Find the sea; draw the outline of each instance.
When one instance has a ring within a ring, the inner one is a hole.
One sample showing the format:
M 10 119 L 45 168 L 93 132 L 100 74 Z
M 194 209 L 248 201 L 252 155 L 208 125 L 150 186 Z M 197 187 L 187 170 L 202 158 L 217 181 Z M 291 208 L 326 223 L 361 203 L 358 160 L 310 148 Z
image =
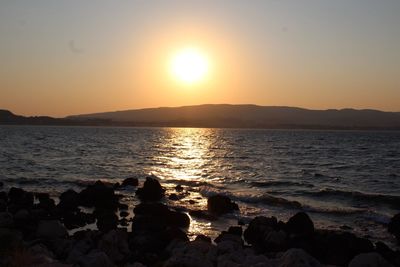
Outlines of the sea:
M 149 176 L 157 178 L 167 190 L 164 202 L 184 212 L 194 209 L 206 209 L 207 197 L 217 194 L 227 195 L 239 205 L 241 211 L 223 216 L 216 221 L 208 221 L 192 217 L 191 225 L 187 231 L 192 238 L 198 234 L 206 234 L 214 237 L 229 226 L 248 222 L 256 216 L 274 216 L 283 222 L 299 211 L 307 212 L 318 228 L 350 231 L 367 238 L 383 241 L 395 247 L 395 240 L 387 231 L 387 225 L 393 215 L 400 212 L 400 131 L 345 131 L 234 129 L 182 128 L 74 127 L 21 126 L 0 126 L 0 179 L 4 184 L 0 190 L 6 191 L 11 187 L 20 187 L 33 192 L 49 192 L 55 199 L 62 192 L 71 188 L 78 191 L 97 180 L 109 183 L 118 183 L 129 177 L 137 177 L 141 183 Z M 123 201 L 129 204 L 131 212 L 138 201 L 135 195 L 136 188 L 127 187 L 116 192 L 123 195 Z M 185 191 L 179 200 L 169 200 L 168 196 L 175 193 L 175 185 L 182 185 Z

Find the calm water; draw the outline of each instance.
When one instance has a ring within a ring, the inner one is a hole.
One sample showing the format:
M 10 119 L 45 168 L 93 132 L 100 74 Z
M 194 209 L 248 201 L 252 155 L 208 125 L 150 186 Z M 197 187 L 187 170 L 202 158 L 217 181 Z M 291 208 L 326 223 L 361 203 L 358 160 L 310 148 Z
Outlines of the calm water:
M 338 228 L 344 225 L 351 227 L 356 233 L 376 239 L 383 239 L 389 243 L 393 241 L 386 232 L 385 225 L 392 215 L 400 211 L 400 132 L 367 132 L 260 130 L 168 128 L 95 128 L 73 127 L 12 127 L 0 126 L 0 178 L 5 184 L 5 190 L 11 186 L 18 186 L 35 191 L 46 191 L 55 195 L 71 187 L 79 190 L 89 182 L 99 179 L 115 182 L 128 177 L 143 178 L 150 174 L 158 177 L 171 193 L 176 184 L 186 185 L 189 195 L 178 202 L 168 203 L 183 208 L 204 208 L 206 197 L 217 192 L 225 194 L 237 201 L 241 208 L 240 214 L 229 215 L 214 223 L 194 219 L 189 232 L 195 234 L 200 232 L 209 234 L 239 219 L 246 220 L 257 215 L 276 216 L 280 219 L 284 219 L 300 210 L 306 210 L 319 227 Z M 133 189 L 121 192 L 131 205 L 135 204 Z M 190 199 L 197 201 L 194 205 L 187 204 Z

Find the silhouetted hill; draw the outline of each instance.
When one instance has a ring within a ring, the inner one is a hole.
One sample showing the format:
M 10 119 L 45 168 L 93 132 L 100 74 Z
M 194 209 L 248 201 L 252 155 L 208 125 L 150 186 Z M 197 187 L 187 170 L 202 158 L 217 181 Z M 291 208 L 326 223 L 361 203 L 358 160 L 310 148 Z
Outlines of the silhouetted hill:
M 84 121 L 89 119 L 94 120 L 100 119 L 112 123 L 120 125 L 145 126 L 218 127 L 257 128 L 306 128 L 339 129 L 400 129 L 400 112 L 384 112 L 376 110 L 335 109 L 323 110 L 311 110 L 293 107 L 280 107 L 248 105 L 234 105 L 220 104 L 218 105 L 205 105 L 174 107 L 172 108 L 168 107 L 141 109 L 70 116 L 66 118 L 73 120 Z
M 170 108 L 166 107 L 110 112 L 80 115 L 71 116 L 64 118 L 55 118 L 44 116 L 27 117 L 16 115 L 7 110 L 0 110 L 0 124 L 13 125 L 75 125 L 98 126 L 154 126 L 177 127 L 223 127 L 246 128 L 286 128 L 309 129 L 387 129 L 400 130 L 400 112 L 385 112 L 374 110 L 361 110 L 347 109 L 337 110 L 333 109 L 327 110 L 313 110 L 291 107 L 274 107 L 250 105 L 222 105 L 205 105 L 176 107 Z

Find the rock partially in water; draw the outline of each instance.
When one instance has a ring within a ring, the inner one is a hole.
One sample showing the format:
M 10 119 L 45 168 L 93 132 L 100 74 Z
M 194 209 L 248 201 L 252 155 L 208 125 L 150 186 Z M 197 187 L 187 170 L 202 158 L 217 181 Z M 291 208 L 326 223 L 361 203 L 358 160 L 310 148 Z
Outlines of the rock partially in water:
M 20 209 L 29 209 L 33 207 L 34 199 L 33 193 L 29 192 L 26 191 L 20 188 L 17 188 L 13 187 L 9 190 L 8 197 L 9 201 L 8 205 L 8 209 L 11 213 L 15 213 L 16 212 Z
M 306 213 L 302 212 L 298 212 L 298 213 L 291 217 L 286 224 L 286 230 L 289 234 L 293 234 L 299 236 L 308 236 L 313 234 L 314 232 L 314 225 L 312 221 Z
M 157 201 L 161 200 L 164 196 L 165 191 L 157 180 L 153 178 L 149 177 L 147 177 L 145 183 L 144 181 L 143 187 L 138 189 L 136 192 L 140 200 L 145 201 Z
M 400 212 L 393 217 L 391 219 L 388 225 L 388 231 L 395 236 L 399 244 L 400 244 Z
M 122 187 L 131 186 L 135 187 L 138 186 L 139 182 L 137 178 L 126 178 L 122 183 L 121 187 L 122 185 Z
M 356 256 L 351 260 L 348 266 L 351 267 L 392 267 L 394 266 L 387 261 L 379 254 L 375 252 L 371 252 L 373 253 L 363 253 Z
M 198 210 L 193 210 L 189 211 L 189 213 L 190 215 L 197 218 L 206 220 L 210 221 L 214 221 L 218 219 L 218 217 L 214 215 L 209 213 L 208 211 Z
M 276 230 L 278 230 L 278 222 L 276 218 L 274 217 L 270 217 L 258 216 L 253 219 L 249 224 L 247 228 L 244 232 L 244 237 L 246 241 L 250 244 L 258 246 L 263 246 L 264 241 L 264 237 L 270 232 Z
M 118 207 L 119 201 L 118 197 L 115 193 L 113 187 L 107 185 L 100 181 L 96 181 L 94 185 L 90 185 L 79 193 L 79 205 L 86 207 L 93 207 L 101 209 L 111 209 L 116 210 Z
M 36 234 L 39 238 L 50 239 L 63 238 L 69 235 L 65 227 L 57 220 L 43 220 L 39 222 L 37 229 Z
M 216 215 L 220 215 L 231 212 L 238 211 L 239 209 L 238 205 L 236 203 L 232 202 L 230 198 L 226 196 L 220 195 L 216 195 L 209 197 L 207 201 L 207 208 L 209 212 Z
M 65 192 L 62 193 L 59 198 L 60 200 L 58 207 L 63 210 L 70 210 L 74 211 L 77 210 L 79 203 L 79 194 L 73 190 L 71 189 L 70 189 Z
M 118 222 L 118 217 L 113 210 L 96 210 L 94 214 L 97 220 L 96 224 L 99 231 L 106 232 L 117 228 Z

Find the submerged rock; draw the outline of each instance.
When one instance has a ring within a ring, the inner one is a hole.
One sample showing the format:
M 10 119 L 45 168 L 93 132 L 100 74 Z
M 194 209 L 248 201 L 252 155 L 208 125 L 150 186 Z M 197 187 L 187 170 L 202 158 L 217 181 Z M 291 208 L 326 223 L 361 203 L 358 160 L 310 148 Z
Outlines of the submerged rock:
M 147 177 L 142 188 L 139 188 L 136 192 L 140 200 L 145 201 L 159 201 L 164 195 L 165 191 L 157 180 L 153 178 L 149 177 Z
M 237 204 L 231 201 L 229 197 L 221 195 L 215 195 L 210 197 L 209 197 L 207 201 L 207 207 L 209 212 L 216 215 L 220 215 L 226 213 L 228 213 L 239 210 L 239 208 Z

